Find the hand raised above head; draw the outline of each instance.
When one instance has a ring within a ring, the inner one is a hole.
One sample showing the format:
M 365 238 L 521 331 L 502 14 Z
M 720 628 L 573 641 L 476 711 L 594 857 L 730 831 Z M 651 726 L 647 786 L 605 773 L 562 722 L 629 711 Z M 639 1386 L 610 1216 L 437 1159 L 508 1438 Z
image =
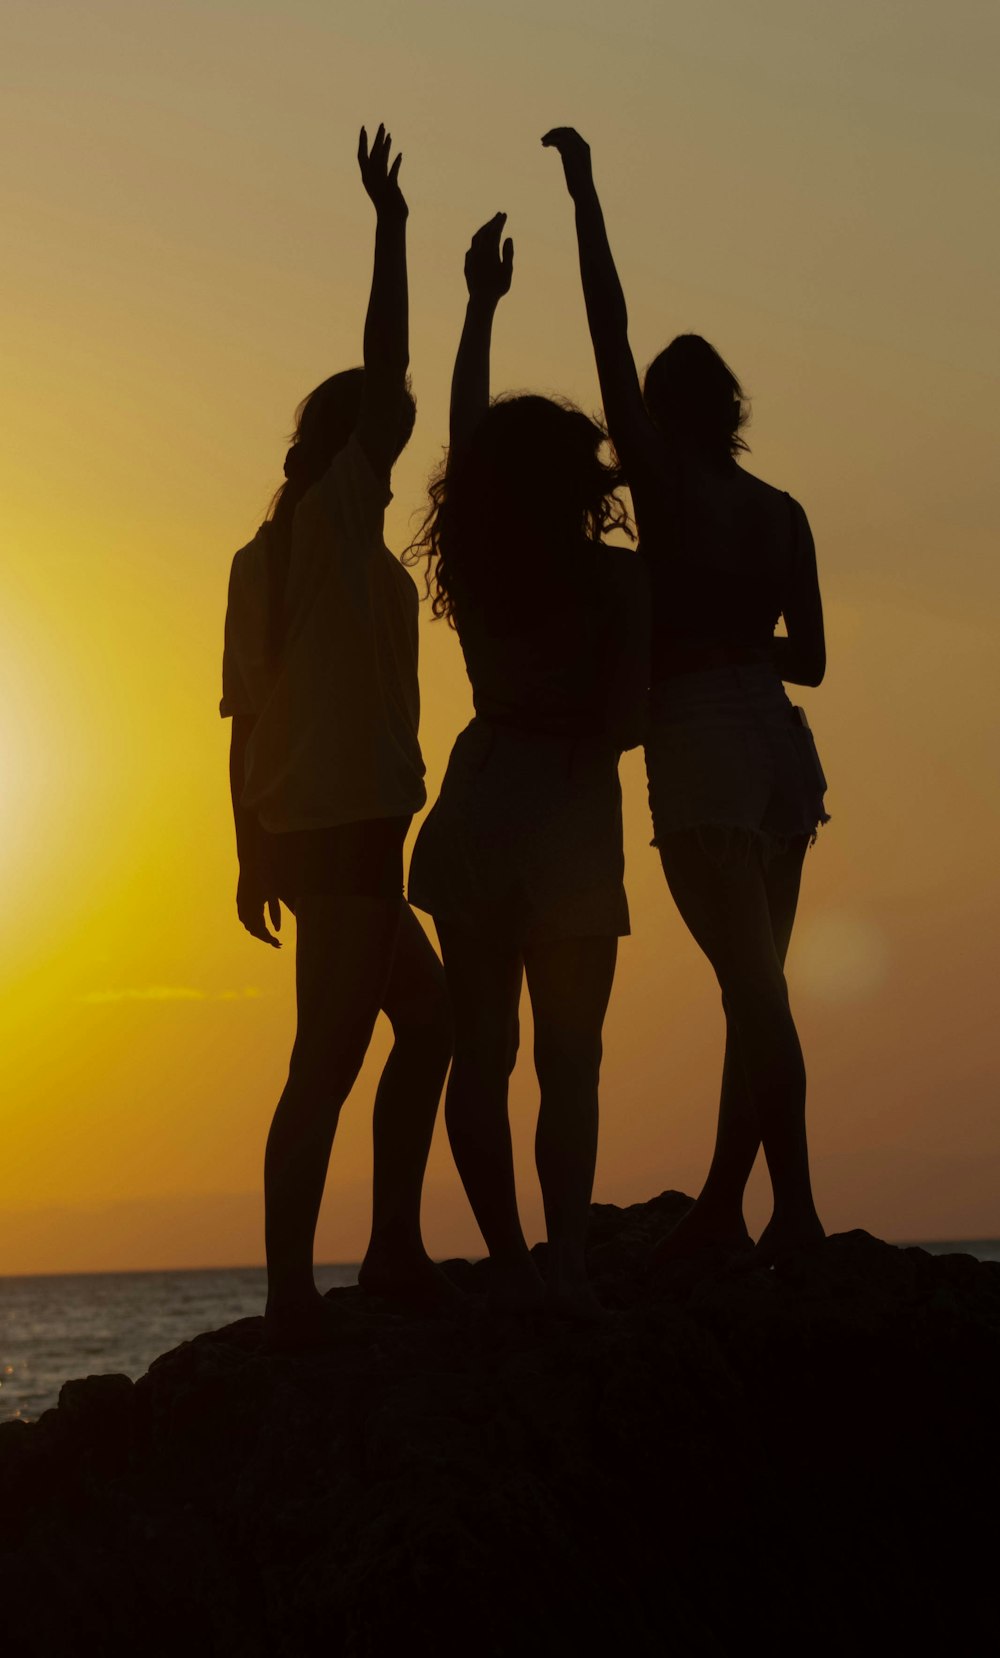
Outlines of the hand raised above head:
M 407 216 L 408 208 L 398 182 L 402 153 L 398 153 L 390 166 L 391 135 L 380 123 L 369 151 L 367 132 L 363 126 L 359 136 L 358 159 L 363 185 L 379 214 Z
M 572 195 L 576 188 L 589 182 L 592 176 L 590 147 L 577 131 L 570 127 L 556 127 L 548 131 L 541 140 L 543 146 L 556 149 L 562 160 L 567 185 Z
M 501 251 L 500 240 L 507 215 L 501 212 L 495 215 L 475 233 L 465 258 L 464 271 L 470 297 L 489 300 L 495 303 L 509 291 L 512 279 L 514 250 L 511 238 L 505 238 Z

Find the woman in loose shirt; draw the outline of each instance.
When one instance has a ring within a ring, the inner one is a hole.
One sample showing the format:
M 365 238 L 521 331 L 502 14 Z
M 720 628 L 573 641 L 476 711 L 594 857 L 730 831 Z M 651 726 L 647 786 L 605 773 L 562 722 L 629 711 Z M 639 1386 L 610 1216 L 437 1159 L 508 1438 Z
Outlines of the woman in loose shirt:
M 326 379 L 303 403 L 272 516 L 233 561 L 225 630 L 222 713 L 233 717 L 230 771 L 239 860 L 238 915 L 250 934 L 276 947 L 281 901 L 295 913 L 297 1026 L 288 1079 L 274 1115 L 265 1155 L 265 1226 L 268 1274 L 266 1330 L 276 1345 L 323 1343 L 336 1325 L 313 1280 L 314 1235 L 338 1114 L 360 1070 L 380 1010 L 392 1023 L 394 1043 L 375 1097 L 373 1231 L 359 1280 L 370 1291 L 434 1300 L 448 1292 L 422 1248 L 419 1217 L 422 1180 L 450 1050 L 450 1021 L 440 964 L 402 895 L 402 847 L 412 816 L 425 802 L 418 724 L 417 587 L 382 540 L 391 468 L 413 429 L 414 405 L 407 386 L 406 205 L 398 184 L 399 156 L 389 165 L 390 139 L 380 127 L 370 150 L 363 130 L 359 151 L 362 180 L 377 212 L 373 283 L 364 334 L 364 366 Z
M 774 1212 L 757 1249 L 763 1258 L 823 1239 L 812 1196 L 805 1125 L 805 1070 L 783 975 L 805 852 L 825 816 L 823 775 L 803 712 L 792 708 L 781 681 L 818 686 L 825 669 L 823 619 L 812 539 L 804 512 L 788 495 L 749 475 L 737 464 L 745 415 L 740 384 L 713 348 L 697 335 L 679 336 L 654 360 L 641 391 L 628 339 L 626 309 L 592 176 L 588 146 L 574 130 L 559 127 L 542 140 L 559 151 L 575 211 L 582 282 L 609 430 L 630 486 L 652 601 L 651 701 L 646 758 L 655 841 L 672 895 L 690 931 L 710 961 L 722 989 L 727 1035 L 717 1143 L 706 1183 L 692 1211 L 660 1249 L 661 1262 L 703 1245 L 748 1246 L 742 1208 L 744 1188 L 762 1142 L 772 1183 Z M 780 615 L 788 637 L 773 636 Z
M 455 1020 L 455 1055 L 445 1103 L 451 1148 L 491 1257 L 493 1296 L 504 1304 L 531 1305 L 545 1293 L 518 1218 L 507 1110 L 508 1078 L 516 1056 L 521 978 L 526 976 L 534 1023 L 534 1057 L 541 1095 L 535 1147 L 548 1236 L 545 1287 L 551 1304 L 578 1317 L 599 1310 L 586 1278 L 585 1239 L 596 1157 L 602 1026 L 614 975 L 618 938 L 629 929 L 624 886 L 619 752 L 639 742 L 648 679 L 643 575 L 635 552 L 603 544 L 603 533 L 626 519 L 614 492 L 619 475 L 600 458 L 606 434 L 578 410 L 545 397 L 521 396 L 489 401 L 489 358 L 493 314 L 511 279 L 512 245 L 500 249 L 503 214 L 477 232 L 466 261 L 469 302 L 452 386 L 451 441 L 447 469 L 432 488 L 432 509 L 420 544 L 429 557 L 435 613 L 456 625 L 473 691 L 475 718 L 455 741 L 441 793 L 417 837 L 408 897 L 435 918 Z

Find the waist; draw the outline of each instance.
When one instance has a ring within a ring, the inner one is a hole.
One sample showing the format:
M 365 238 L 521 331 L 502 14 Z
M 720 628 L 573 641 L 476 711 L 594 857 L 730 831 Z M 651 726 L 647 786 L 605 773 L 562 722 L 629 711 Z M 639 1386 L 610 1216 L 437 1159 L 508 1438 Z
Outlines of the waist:
M 766 646 L 735 644 L 689 644 L 671 641 L 664 643 L 654 665 L 654 684 L 689 673 L 698 673 L 717 668 L 734 667 L 770 667 L 770 653 Z
M 530 736 L 578 739 L 601 737 L 604 733 L 602 720 L 591 711 L 567 710 L 548 710 L 527 706 L 522 708 L 492 705 L 488 702 L 477 701 L 475 707 L 476 721 L 500 729 Z
M 794 717 L 793 708 L 780 678 L 769 661 L 757 659 L 744 663 L 730 662 L 682 672 L 657 680 L 651 687 L 649 709 L 652 724 L 751 726 L 761 724 L 784 724 Z

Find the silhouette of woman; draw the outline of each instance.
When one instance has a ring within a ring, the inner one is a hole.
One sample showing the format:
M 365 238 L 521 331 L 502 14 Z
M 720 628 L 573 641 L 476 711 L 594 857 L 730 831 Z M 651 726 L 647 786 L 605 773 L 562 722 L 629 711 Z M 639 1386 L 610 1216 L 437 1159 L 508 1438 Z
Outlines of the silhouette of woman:
M 230 772 L 239 861 L 238 915 L 250 934 L 275 947 L 281 900 L 295 913 L 297 1027 L 287 1080 L 272 1121 L 265 1156 L 265 1223 L 268 1272 L 267 1333 L 277 1345 L 322 1342 L 332 1331 L 332 1314 L 312 1279 L 314 1234 L 339 1110 L 357 1078 L 380 1008 L 390 1019 L 395 1039 L 375 1099 L 373 1223 L 360 1283 L 371 1291 L 424 1298 L 447 1290 L 422 1248 L 419 1217 L 421 1188 L 435 1115 L 450 1055 L 450 1019 L 441 965 L 402 895 L 402 846 L 412 815 L 424 803 L 423 766 L 418 740 L 417 592 L 411 577 L 383 544 L 383 525 L 391 468 L 412 432 L 415 409 L 408 387 L 407 208 L 398 183 L 400 155 L 390 164 L 390 137 L 380 126 L 370 151 L 362 128 L 358 156 L 363 184 L 377 211 L 374 270 L 364 334 L 364 367 L 329 377 L 303 402 L 270 518 L 233 560 L 227 611 L 221 712 L 233 716 Z
M 823 821 L 825 781 L 805 718 L 788 700 L 781 681 L 818 686 L 826 669 L 822 611 L 811 532 L 802 508 L 787 495 L 753 477 L 737 464 L 746 412 L 740 384 L 713 348 L 697 335 L 678 336 L 650 365 L 641 391 L 629 344 L 625 302 L 606 234 L 586 143 L 573 129 L 557 128 L 541 141 L 559 152 L 575 209 L 581 277 L 609 430 L 630 486 L 652 600 L 651 703 L 646 759 L 655 841 L 679 913 L 715 969 L 722 991 L 727 1033 L 717 1141 L 710 1171 L 697 1203 L 662 1247 L 661 1260 L 703 1245 L 749 1246 L 742 1208 L 744 1188 L 762 1142 L 773 1188 L 773 1215 L 757 1247 L 762 1259 L 823 1238 L 811 1191 L 805 1123 L 805 1070 L 783 976 L 805 851 Z M 773 637 L 783 614 L 788 637 Z
M 448 466 L 431 486 L 432 506 L 416 548 L 427 556 L 434 614 L 456 625 L 473 691 L 476 716 L 455 741 L 441 793 L 418 835 L 411 868 L 409 901 L 434 915 L 455 1019 L 455 1054 L 446 1097 L 446 1120 L 453 1154 L 493 1263 L 494 1303 L 523 1307 L 543 1299 L 543 1285 L 524 1240 L 517 1209 L 507 1107 L 508 1078 L 517 1052 L 519 991 L 525 974 L 534 1018 L 534 1058 L 541 1094 L 535 1149 L 548 1235 L 546 1278 L 550 1303 L 577 1314 L 598 1310 L 585 1276 L 584 1243 L 596 1158 L 602 1026 L 614 975 L 618 938 L 629 930 L 623 871 L 619 752 L 640 742 L 649 652 L 643 574 L 635 554 L 602 544 L 601 535 L 627 520 L 615 493 L 619 474 L 599 458 L 606 434 L 576 408 L 539 396 L 517 396 L 490 402 L 490 339 L 495 308 L 512 281 L 513 243 L 499 244 L 506 216 L 499 214 L 475 234 L 464 267 L 470 296 L 453 377 Z

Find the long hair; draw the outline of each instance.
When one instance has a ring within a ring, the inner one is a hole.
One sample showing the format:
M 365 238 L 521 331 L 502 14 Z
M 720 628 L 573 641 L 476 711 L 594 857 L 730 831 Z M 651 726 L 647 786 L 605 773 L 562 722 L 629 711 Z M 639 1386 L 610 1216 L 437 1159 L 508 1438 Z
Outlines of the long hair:
M 627 509 L 615 493 L 624 480 L 619 469 L 600 458 L 608 434 L 572 404 L 544 396 L 521 394 L 496 398 L 459 456 L 443 465 L 429 484 L 430 505 L 420 531 L 403 556 L 408 565 L 426 559 L 425 581 L 433 615 L 454 625 L 456 607 L 469 598 L 496 616 L 524 616 L 584 540 L 594 541 L 618 527 L 631 534 Z
M 678 335 L 651 363 L 645 373 L 643 395 L 649 413 L 655 423 L 685 445 L 710 459 L 733 458 L 750 448 L 741 433 L 751 417 L 749 404 L 740 382 L 718 352 L 699 334 Z
M 304 494 L 323 476 L 337 453 L 346 446 L 360 416 L 364 382 L 364 368 L 358 367 L 339 372 L 323 381 L 299 405 L 295 413 L 295 425 L 284 461 L 285 482 L 278 488 L 268 508 L 268 634 L 272 658 L 280 655 L 284 632 L 284 604 L 291 554 L 291 532 L 295 511 Z M 408 379 L 395 455 L 401 453 L 413 430 L 416 408 Z

